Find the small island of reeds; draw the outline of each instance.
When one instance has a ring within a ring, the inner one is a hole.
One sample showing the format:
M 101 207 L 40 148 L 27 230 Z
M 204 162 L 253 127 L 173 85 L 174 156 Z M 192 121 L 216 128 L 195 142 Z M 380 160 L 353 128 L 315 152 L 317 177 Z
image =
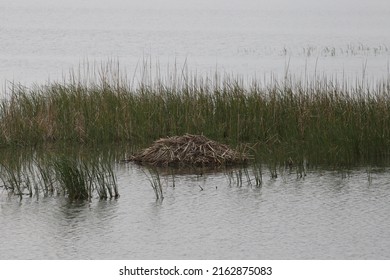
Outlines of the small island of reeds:
M 7 89 L 0 104 L 0 148 L 5 149 L 12 147 L 32 147 L 50 144 L 95 146 L 104 145 L 127 145 L 143 149 L 158 139 L 188 134 L 201 135 L 235 148 L 245 144 L 248 152 L 255 160 L 284 162 L 288 158 L 297 163 L 303 159 L 315 164 L 361 164 L 387 161 L 389 157 L 390 137 L 390 84 L 389 80 L 368 86 L 363 83 L 349 84 L 324 78 L 303 83 L 290 78 L 263 84 L 255 80 L 249 83 L 235 77 L 215 78 L 178 75 L 177 79 L 159 79 L 130 84 L 116 75 L 98 75 L 96 81 L 83 82 L 82 77 L 59 83 L 52 83 L 28 88 L 15 84 Z

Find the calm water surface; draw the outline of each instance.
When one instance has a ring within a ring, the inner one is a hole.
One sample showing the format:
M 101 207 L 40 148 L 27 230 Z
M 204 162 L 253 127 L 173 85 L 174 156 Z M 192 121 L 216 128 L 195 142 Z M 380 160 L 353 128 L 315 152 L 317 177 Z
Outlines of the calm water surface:
M 177 64 L 179 68 L 186 63 L 189 71 L 198 75 L 213 75 L 215 71 L 267 80 L 270 76 L 283 79 L 286 72 L 300 79 L 306 77 L 310 79 L 323 75 L 347 81 L 365 78 L 370 82 L 389 77 L 390 36 L 388 30 L 390 23 L 390 3 L 386 0 L 336 0 L 322 1 L 300 0 L 295 1 L 283 0 L 272 1 L 262 0 L 190 0 L 182 1 L 136 0 L 132 1 L 116 0 L 107 1 L 101 0 L 40 0 L 36 1 L 16 0 L 2 0 L 0 4 L 0 80 L 20 82 L 27 85 L 59 80 L 69 73 L 69 69 L 76 69 L 87 60 L 91 63 L 116 59 L 132 78 L 143 59 L 151 60 L 153 65 L 158 64 L 162 75 L 166 73 L 169 65 Z
M 297 179 L 296 174 L 282 174 L 276 179 L 270 179 L 270 175 L 265 172 L 262 187 L 229 185 L 228 177 L 223 173 L 203 175 L 176 175 L 174 188 L 171 177 L 163 177 L 165 199 L 161 203 L 156 201 L 145 170 L 131 164 L 117 167 L 121 198 L 114 200 L 71 203 L 62 197 L 36 198 L 26 198 L 20 201 L 16 198 L 8 198 L 3 192 L 0 202 L 1 246 L 0 259 L 390 259 L 390 240 L 388 236 L 390 229 L 390 185 L 387 171 L 373 172 L 369 178 L 365 170 L 350 171 L 347 176 L 341 172 L 327 171 L 309 172 L 304 179 Z

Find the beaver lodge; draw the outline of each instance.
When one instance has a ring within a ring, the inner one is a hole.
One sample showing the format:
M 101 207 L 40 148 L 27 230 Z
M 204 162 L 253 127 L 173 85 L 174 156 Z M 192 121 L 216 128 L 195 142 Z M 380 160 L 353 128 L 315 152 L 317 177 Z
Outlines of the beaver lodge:
M 158 139 L 149 147 L 131 156 L 127 161 L 133 161 L 137 163 L 150 165 L 158 167 L 177 166 L 216 166 L 240 164 L 244 163 L 248 160 L 246 155 L 230 148 L 228 146 L 209 139 L 202 135 L 196 135 L 186 134 L 182 136 L 176 136 Z

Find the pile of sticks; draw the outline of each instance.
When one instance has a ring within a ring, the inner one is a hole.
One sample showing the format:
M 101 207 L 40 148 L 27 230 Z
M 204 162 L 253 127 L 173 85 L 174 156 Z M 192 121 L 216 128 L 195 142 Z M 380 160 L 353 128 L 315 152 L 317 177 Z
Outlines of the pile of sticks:
M 196 135 L 186 134 L 182 136 L 174 136 L 157 140 L 149 147 L 130 157 L 127 161 L 133 161 L 140 164 L 145 164 L 162 167 L 173 166 L 212 166 L 229 165 L 245 163 L 248 160 L 246 155 L 230 148 L 226 145 L 213 141 L 202 135 Z

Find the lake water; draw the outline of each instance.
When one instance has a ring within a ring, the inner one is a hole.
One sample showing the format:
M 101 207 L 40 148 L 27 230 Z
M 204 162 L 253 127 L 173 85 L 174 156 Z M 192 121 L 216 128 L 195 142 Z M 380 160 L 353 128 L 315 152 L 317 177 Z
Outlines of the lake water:
M 118 200 L 101 201 L 94 199 L 91 203 L 71 202 L 62 197 L 11 199 L 0 187 L 0 259 L 390 259 L 390 253 L 390 203 L 389 170 L 356 169 L 345 173 L 322 170 L 309 171 L 305 179 L 297 179 L 296 174 L 285 173 L 272 180 L 265 170 L 263 187 L 230 185 L 227 176 L 222 172 L 203 175 L 176 175 L 174 188 L 171 181 L 164 183 L 164 201 L 156 202 L 145 169 L 131 164 L 116 166 L 120 196 Z M 389 78 L 390 37 L 388 30 L 390 23 L 390 3 L 386 0 L 361 1 L 343 0 L 322 1 L 210 0 L 168 1 L 146 0 L 135 1 L 49 0 L 30 1 L 22 0 L 2 0 L 0 4 L 0 77 L 3 87 L 13 81 L 28 85 L 58 80 L 87 61 L 91 63 L 115 60 L 131 77 L 145 59 L 160 66 L 163 76 L 169 67 L 186 65 L 189 72 L 199 75 L 213 75 L 214 71 L 263 80 L 273 77 L 283 77 L 287 73 L 298 78 L 323 76 L 351 81 L 365 79 L 372 83 Z
M 34 198 L 25 198 L 21 201 L 14 197 L 1 196 L 0 204 L 1 244 L 0 259 L 386 259 L 390 258 L 390 240 L 388 236 L 390 229 L 390 185 L 387 170 L 373 170 L 369 173 L 359 169 L 344 173 L 333 171 L 310 171 L 304 179 L 298 179 L 295 173 L 282 172 L 275 180 L 264 170 L 262 187 L 251 186 L 245 183 L 238 187 L 234 182 L 229 185 L 229 179 L 223 172 L 203 175 L 176 175 L 174 188 L 171 177 L 162 177 L 164 197 L 163 201 L 156 201 L 146 170 L 132 164 L 118 165 L 117 172 L 121 197 L 117 200 L 71 203 L 62 197 Z
M 389 77 L 390 36 L 388 30 L 390 23 L 390 6 L 387 0 L 360 1 L 346 0 L 315 1 L 303 0 L 294 1 L 280 0 L 275 1 L 261 0 L 192 0 L 180 1 L 136 0 L 132 1 L 116 0 L 106 1 L 96 0 L 39 0 L 35 1 L 17 0 L 2 0 L 0 4 L 0 82 L 13 81 L 28 84 L 59 80 L 69 73 L 69 69 L 77 69 L 87 61 L 91 64 L 113 60 L 118 61 L 131 77 L 145 58 L 154 65 L 158 63 L 163 76 L 169 65 L 181 67 L 185 64 L 189 72 L 199 75 L 213 75 L 216 71 L 221 74 L 225 73 L 267 80 L 271 77 L 282 78 L 287 73 L 298 78 L 324 76 L 349 81 L 364 78 L 371 82 Z

